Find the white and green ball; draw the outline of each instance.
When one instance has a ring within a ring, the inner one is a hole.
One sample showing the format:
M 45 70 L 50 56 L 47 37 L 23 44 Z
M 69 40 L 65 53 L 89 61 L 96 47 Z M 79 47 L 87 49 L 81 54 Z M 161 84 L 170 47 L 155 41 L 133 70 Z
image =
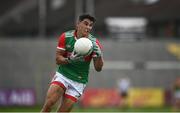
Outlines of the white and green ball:
M 77 54 L 83 55 L 87 55 L 91 54 L 93 46 L 93 45 L 90 39 L 86 38 L 87 37 L 83 37 L 78 39 L 77 39 L 74 45 L 74 49 Z

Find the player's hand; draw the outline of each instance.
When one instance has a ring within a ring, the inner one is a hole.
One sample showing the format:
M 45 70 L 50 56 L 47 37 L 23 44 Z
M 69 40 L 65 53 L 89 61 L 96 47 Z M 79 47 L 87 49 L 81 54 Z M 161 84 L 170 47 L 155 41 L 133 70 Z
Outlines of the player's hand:
M 102 52 L 100 48 L 97 44 L 97 43 L 93 41 L 92 44 L 93 42 L 93 52 L 96 53 L 92 56 L 95 57 L 101 57 L 102 56 Z
M 77 54 L 74 50 L 68 58 L 68 62 L 70 63 L 77 62 L 84 61 L 84 56 Z

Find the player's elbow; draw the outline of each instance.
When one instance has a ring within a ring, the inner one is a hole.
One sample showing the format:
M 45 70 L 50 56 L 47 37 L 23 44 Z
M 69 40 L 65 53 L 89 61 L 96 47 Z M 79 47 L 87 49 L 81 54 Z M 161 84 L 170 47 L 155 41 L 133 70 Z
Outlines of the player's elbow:
M 102 71 L 103 63 L 100 64 L 95 66 L 95 70 L 98 72 Z
M 94 66 L 96 71 L 99 72 L 101 71 L 104 64 L 103 60 L 101 59 L 103 58 L 97 58 L 99 59 L 95 59 L 94 62 Z
M 56 64 L 58 65 L 63 64 L 63 60 L 62 62 L 61 58 L 56 57 Z
M 57 57 L 56 59 L 56 63 L 57 65 L 61 64 L 60 59 L 59 61 Z
M 103 69 L 101 68 L 95 68 L 96 71 L 99 72 Z

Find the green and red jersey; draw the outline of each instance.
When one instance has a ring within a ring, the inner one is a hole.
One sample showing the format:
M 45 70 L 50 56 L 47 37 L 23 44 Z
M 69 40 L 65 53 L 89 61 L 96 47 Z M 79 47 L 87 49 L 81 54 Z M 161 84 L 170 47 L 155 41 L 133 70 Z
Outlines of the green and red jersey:
M 88 76 L 89 72 L 90 64 L 92 57 L 97 53 L 92 52 L 90 55 L 86 56 L 84 56 L 84 61 L 81 61 L 67 64 L 59 65 L 57 67 L 57 71 L 68 78 L 72 80 L 76 81 L 80 83 L 87 83 L 88 81 Z M 74 45 L 77 39 L 75 30 L 71 30 L 71 31 L 64 32 L 59 38 L 57 49 L 60 49 L 65 50 L 65 54 L 62 56 L 66 57 L 69 57 L 71 54 L 74 48 Z M 91 41 L 95 41 L 96 42 L 96 46 L 100 46 L 98 47 L 102 48 L 99 42 L 93 35 L 89 34 L 88 37 Z

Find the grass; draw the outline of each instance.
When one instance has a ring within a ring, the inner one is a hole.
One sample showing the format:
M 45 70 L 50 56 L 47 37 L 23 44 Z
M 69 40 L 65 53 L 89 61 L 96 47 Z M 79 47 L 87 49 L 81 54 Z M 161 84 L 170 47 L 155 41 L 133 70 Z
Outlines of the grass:
M 157 108 L 82 108 L 76 107 L 71 111 L 76 112 L 170 112 L 173 110 L 169 107 Z M 13 107 L 0 107 L 0 112 L 39 112 L 41 110 L 41 106 L 25 107 L 11 106 Z M 55 111 L 55 110 L 56 109 L 52 110 Z

